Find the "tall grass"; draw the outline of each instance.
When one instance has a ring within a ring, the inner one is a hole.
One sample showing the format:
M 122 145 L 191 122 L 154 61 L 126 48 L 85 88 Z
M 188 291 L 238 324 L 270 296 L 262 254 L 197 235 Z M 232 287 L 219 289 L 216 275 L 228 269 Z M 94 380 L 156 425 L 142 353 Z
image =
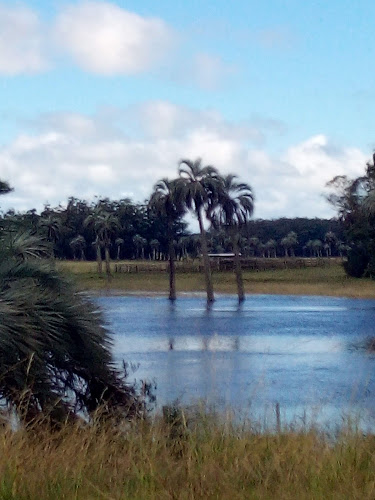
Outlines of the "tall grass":
M 148 422 L 133 423 L 124 428 L 69 425 L 54 433 L 45 428 L 14 431 L 5 428 L 0 431 L 0 499 L 130 499 L 256 499 L 260 498 L 291 499 L 315 498 L 320 499 L 375 499 L 375 438 L 351 432 L 343 433 L 334 440 L 314 430 L 301 432 L 285 431 L 278 433 L 257 432 L 248 425 L 233 424 L 206 414 L 196 414 L 193 418 L 180 412 L 173 412 Z

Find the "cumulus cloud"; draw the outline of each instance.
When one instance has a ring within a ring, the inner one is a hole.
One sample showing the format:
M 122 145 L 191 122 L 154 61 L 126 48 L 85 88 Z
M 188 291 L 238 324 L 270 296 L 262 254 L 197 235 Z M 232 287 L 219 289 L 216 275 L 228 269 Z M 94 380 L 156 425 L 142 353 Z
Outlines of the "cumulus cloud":
M 171 28 L 162 20 L 157 18 L 147 18 L 128 11 L 116 5 L 102 1 L 84 1 L 77 4 L 69 5 L 62 10 L 56 20 L 55 29 L 55 39 L 57 43 L 63 50 L 67 51 L 80 66 L 87 70 L 95 73 L 107 75 L 122 74 L 135 74 L 148 69 L 161 59 L 172 45 L 174 38 Z
M 31 73 L 41 71 L 47 67 L 47 60 L 45 46 L 44 28 L 37 14 L 30 9 L 24 6 L 8 7 L 4 5 L 0 5 L 0 74 L 11 75 L 16 75 L 22 73 Z
M 253 187 L 256 197 L 256 217 L 269 218 L 288 216 L 330 217 L 334 214 L 322 196 L 325 183 L 336 175 L 345 174 L 355 176 L 362 174 L 367 158 L 360 150 L 353 148 L 341 148 L 332 144 L 325 135 L 317 135 L 290 147 L 277 156 L 270 155 L 264 148 L 257 145 L 255 132 L 252 125 L 229 122 L 215 112 L 194 110 L 176 106 L 167 102 L 160 101 L 142 104 L 138 109 L 125 110 L 122 114 L 125 122 L 133 115 L 139 115 L 137 135 L 130 135 L 108 117 L 106 122 L 102 115 L 90 116 L 63 114 L 47 115 L 39 119 L 34 133 L 21 135 L 0 150 L 0 162 L 2 166 L 2 177 L 15 187 L 15 191 L 1 199 L 2 208 L 29 209 L 35 207 L 39 209 L 48 202 L 54 206 L 72 196 L 92 200 L 96 194 L 113 198 L 130 197 L 140 202 L 149 197 L 154 183 L 162 177 L 175 177 L 177 173 L 177 161 L 183 157 L 193 158 L 202 157 L 205 164 L 213 164 L 224 173 L 236 173 Z

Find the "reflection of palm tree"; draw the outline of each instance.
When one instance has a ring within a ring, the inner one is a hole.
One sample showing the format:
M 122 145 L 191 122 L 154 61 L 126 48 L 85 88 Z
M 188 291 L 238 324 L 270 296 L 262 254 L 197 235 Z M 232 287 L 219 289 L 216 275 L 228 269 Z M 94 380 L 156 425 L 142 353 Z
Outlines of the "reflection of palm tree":
M 207 301 L 210 302 L 214 301 L 214 295 L 210 263 L 208 255 L 207 239 L 203 221 L 204 214 L 208 207 L 216 200 L 221 184 L 217 170 L 211 166 L 202 166 L 200 158 L 194 161 L 188 159 L 184 159 L 180 162 L 179 173 L 182 181 L 179 184 L 185 204 L 188 208 L 193 210 L 198 220 L 201 238 L 201 247 L 203 259 L 207 294 Z
M 167 232 L 169 255 L 169 300 L 176 300 L 175 269 L 175 253 L 174 242 L 173 225 L 184 212 L 182 197 L 178 198 L 178 196 L 181 192 L 176 189 L 177 184 L 176 181 L 171 181 L 167 179 L 162 179 L 154 186 L 154 190 L 149 203 L 151 208 L 157 215 L 166 217 L 167 223 Z
M 244 183 L 237 183 L 235 175 L 227 175 L 222 180 L 222 187 L 218 195 L 217 202 L 213 204 L 208 213 L 210 220 L 218 227 L 222 226 L 227 229 L 231 237 L 234 255 L 236 279 L 238 292 L 238 298 L 241 303 L 245 297 L 240 258 L 239 245 L 239 228 L 247 222 L 253 213 L 254 205 L 254 197 L 251 189 L 249 185 Z

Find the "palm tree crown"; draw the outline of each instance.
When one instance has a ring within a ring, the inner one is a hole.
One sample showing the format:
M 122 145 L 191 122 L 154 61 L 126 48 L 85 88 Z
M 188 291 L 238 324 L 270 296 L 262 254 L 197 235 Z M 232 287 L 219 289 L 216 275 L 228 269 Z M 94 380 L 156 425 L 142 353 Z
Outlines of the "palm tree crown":
M 211 204 L 216 197 L 221 184 L 218 172 L 213 166 L 202 166 L 202 160 L 199 158 L 194 161 L 187 159 L 180 160 L 179 173 L 181 180 L 178 184 L 178 188 L 182 191 L 182 196 L 188 208 L 194 209 L 197 214 L 206 204 Z
M 221 189 L 219 189 L 216 203 L 211 206 L 208 211 L 208 216 L 213 223 L 218 226 L 239 226 L 245 223 L 252 216 L 254 208 L 254 196 L 251 187 L 245 183 L 236 182 L 237 176 L 230 174 L 222 178 Z

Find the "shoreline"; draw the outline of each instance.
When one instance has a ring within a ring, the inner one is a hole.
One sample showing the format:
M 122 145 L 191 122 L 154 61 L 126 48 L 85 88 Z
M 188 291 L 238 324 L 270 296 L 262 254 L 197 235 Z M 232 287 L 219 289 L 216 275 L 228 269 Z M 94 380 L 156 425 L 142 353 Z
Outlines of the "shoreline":
M 292 269 L 285 269 L 254 271 L 244 270 L 243 277 L 246 295 L 250 297 L 254 295 L 267 295 L 318 296 L 375 299 L 375 281 L 368 278 L 354 278 L 346 276 L 343 268 L 337 261 L 323 266 Z M 78 288 L 93 295 L 97 293 L 116 296 L 127 295 L 168 296 L 168 273 L 159 269 L 150 270 L 148 262 L 138 264 L 139 272 L 114 272 L 109 282 L 104 274 L 97 275 L 95 262 L 62 261 L 58 263 L 58 268 L 64 273 L 74 280 Z M 205 285 L 203 273 L 190 271 L 182 272 L 177 271 L 176 278 L 177 299 L 185 294 L 205 295 Z M 215 295 L 224 294 L 235 295 L 237 291 L 234 273 L 230 271 L 213 271 L 213 282 Z

